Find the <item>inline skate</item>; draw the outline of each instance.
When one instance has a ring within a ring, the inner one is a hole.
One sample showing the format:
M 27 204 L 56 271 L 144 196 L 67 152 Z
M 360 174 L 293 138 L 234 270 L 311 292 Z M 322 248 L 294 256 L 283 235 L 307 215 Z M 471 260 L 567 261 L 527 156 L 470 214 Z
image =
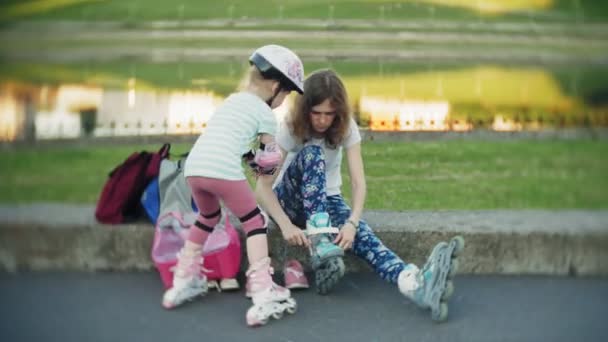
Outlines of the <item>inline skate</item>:
M 295 313 L 297 308 L 296 300 L 291 297 L 290 290 L 275 284 L 272 279 L 273 270 L 270 266 L 270 258 L 265 258 L 255 263 L 246 273 L 249 290 L 253 304 L 248 310 L 246 314 L 246 321 L 249 326 L 258 326 L 265 325 L 271 317 L 275 319 L 279 319 L 283 317 L 284 312 L 291 314 Z
M 399 274 L 398 281 L 398 285 L 400 290 L 405 296 L 409 298 L 421 308 L 426 309 L 430 309 L 432 319 L 437 322 L 442 322 L 448 319 L 448 307 L 447 302 L 454 292 L 454 286 L 452 278 L 457 272 L 459 265 L 458 256 L 462 253 L 465 243 L 464 239 L 460 235 L 451 239 L 449 243 L 443 241 L 437 244 L 433 249 L 424 266 L 420 270 L 415 264 L 410 264 Z
M 345 268 L 343 259 L 344 253 L 343 249 L 333 243 L 333 236 L 339 232 L 338 228 L 332 227 L 329 218 L 329 214 L 325 212 L 321 212 L 312 215 L 307 222 L 307 233 L 311 242 L 311 264 L 315 274 L 315 279 L 316 289 L 318 293 L 324 295 L 330 292 L 343 276 L 345 272 Z

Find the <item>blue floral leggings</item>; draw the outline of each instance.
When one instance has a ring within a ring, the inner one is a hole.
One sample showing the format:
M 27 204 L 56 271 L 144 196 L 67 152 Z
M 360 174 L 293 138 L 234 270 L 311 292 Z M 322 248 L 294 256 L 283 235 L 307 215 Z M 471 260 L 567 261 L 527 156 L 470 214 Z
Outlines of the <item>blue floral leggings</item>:
M 328 212 L 333 226 L 342 226 L 349 217 L 351 210 L 341 195 L 326 196 L 326 185 L 325 158 L 322 147 L 311 145 L 303 148 L 287 168 L 280 183 L 274 189 L 281 206 L 294 224 L 300 227 L 305 227 L 307 219 L 312 215 L 319 212 Z M 365 221 L 361 219 L 359 228 L 356 234 L 352 249 L 355 255 L 365 260 L 383 279 L 392 283 L 396 283 L 399 274 L 406 265 L 402 259 L 384 245 Z

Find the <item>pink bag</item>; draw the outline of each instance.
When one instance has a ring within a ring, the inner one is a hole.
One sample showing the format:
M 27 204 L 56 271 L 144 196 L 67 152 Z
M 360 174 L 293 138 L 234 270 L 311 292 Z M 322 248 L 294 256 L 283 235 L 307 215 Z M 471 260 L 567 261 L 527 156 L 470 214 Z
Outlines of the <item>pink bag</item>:
M 170 212 L 158 218 L 155 232 L 151 255 L 153 261 L 160 275 L 165 288 L 171 288 L 173 277 L 173 269 L 177 262 L 177 254 L 182 248 L 187 237 L 189 228 L 197 217 L 196 213 L 189 213 L 183 216 L 178 212 Z M 231 224 L 226 214 L 219 221 L 224 223 L 218 226 L 209 236 L 203 248 L 204 261 L 202 273 L 206 275 L 208 280 L 216 280 L 228 278 L 235 278 L 240 268 L 241 254 L 240 238 L 237 231 Z

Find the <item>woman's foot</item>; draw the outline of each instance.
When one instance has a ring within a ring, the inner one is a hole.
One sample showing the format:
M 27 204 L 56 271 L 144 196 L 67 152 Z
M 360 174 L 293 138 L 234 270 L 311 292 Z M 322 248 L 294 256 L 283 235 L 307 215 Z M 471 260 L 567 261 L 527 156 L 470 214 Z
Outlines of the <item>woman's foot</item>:
M 318 293 L 323 295 L 329 293 L 344 275 L 345 269 L 343 260 L 344 250 L 332 242 L 333 241 L 332 234 L 337 234 L 340 230 L 331 226 L 328 213 L 324 212 L 319 212 L 311 216 L 307 222 L 307 233 L 311 242 L 311 262 L 315 275 L 315 279 L 316 289 Z
M 311 262 L 313 269 L 317 269 L 322 264 L 331 259 L 344 256 L 344 251 L 340 247 L 333 243 L 332 234 L 336 234 L 339 232 L 338 228 L 332 227 L 329 218 L 329 214 L 325 212 L 322 212 L 313 214 L 307 222 L 307 234 L 311 242 Z
M 441 242 L 436 245 L 431 253 L 422 269 L 418 269 L 416 265 L 410 264 L 399 274 L 398 281 L 398 285 L 400 290 L 405 296 L 409 298 L 421 308 L 431 310 L 431 316 L 434 321 L 441 322 L 447 320 L 448 312 L 448 307 L 447 302 L 454 292 L 454 287 L 452 279 L 458 268 L 458 256 L 464 248 L 464 239 L 458 235 L 449 242 L 451 243 Z

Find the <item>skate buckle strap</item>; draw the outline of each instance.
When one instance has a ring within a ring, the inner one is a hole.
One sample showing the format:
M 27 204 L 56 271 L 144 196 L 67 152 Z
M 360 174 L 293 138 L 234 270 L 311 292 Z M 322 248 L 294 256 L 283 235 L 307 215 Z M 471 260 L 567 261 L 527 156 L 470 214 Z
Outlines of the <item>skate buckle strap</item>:
M 339 229 L 335 227 L 328 227 L 318 228 L 307 225 L 306 234 L 309 236 L 320 234 L 337 234 L 339 233 Z
M 197 274 L 202 271 L 202 272 L 209 273 L 213 271 L 208 269 L 203 266 L 204 262 L 204 257 L 198 256 L 193 256 L 187 255 L 181 256 L 182 252 L 179 252 L 177 257 L 178 259 L 178 263 L 169 269 L 175 274 L 180 270 L 182 272 L 187 275 Z M 179 260 L 182 258 L 191 260 Z M 179 269 L 181 265 L 183 268 Z
M 271 262 L 270 258 L 269 257 L 265 257 L 250 265 L 248 271 L 247 269 L 246 275 L 249 276 L 249 274 L 254 274 L 254 273 L 265 269 L 271 274 L 273 274 L 274 270 L 272 266 L 270 266 Z
M 206 273 L 210 273 L 214 271 L 213 269 L 208 269 L 202 266 L 201 266 L 200 270 Z M 177 265 L 175 265 L 171 267 L 170 268 L 169 270 L 172 272 L 175 272 L 177 269 Z

